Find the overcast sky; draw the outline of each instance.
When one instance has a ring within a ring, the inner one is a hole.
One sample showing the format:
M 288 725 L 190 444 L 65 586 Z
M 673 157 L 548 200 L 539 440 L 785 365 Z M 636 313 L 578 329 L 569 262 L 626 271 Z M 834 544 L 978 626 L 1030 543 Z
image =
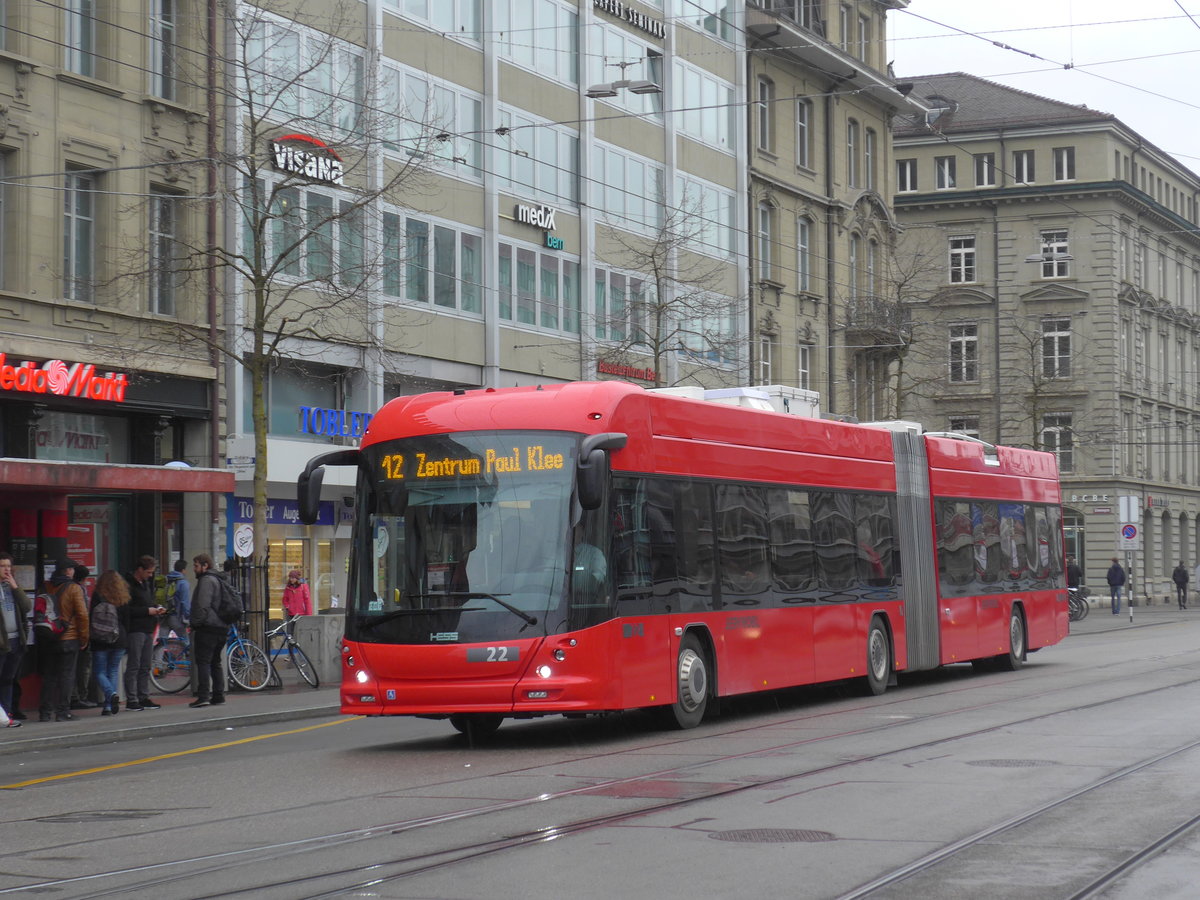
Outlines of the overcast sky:
M 1200 0 L 994 0 L 912 0 L 907 10 L 888 13 L 889 57 L 899 78 L 962 71 L 1047 97 L 1111 113 L 1197 173 L 1200 169 Z M 993 42 L 1009 45 L 1012 49 L 997 48 Z

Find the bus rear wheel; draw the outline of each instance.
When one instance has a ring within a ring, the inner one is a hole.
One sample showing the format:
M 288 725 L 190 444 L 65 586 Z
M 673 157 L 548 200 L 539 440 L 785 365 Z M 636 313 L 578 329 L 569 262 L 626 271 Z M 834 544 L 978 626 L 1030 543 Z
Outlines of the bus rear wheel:
M 449 720 L 452 727 L 469 738 L 473 739 L 485 737 L 495 733 L 500 727 L 503 721 L 503 716 L 494 714 L 455 714 L 450 716 Z
M 995 657 L 995 661 L 1000 669 L 1008 671 L 1015 671 L 1021 668 L 1025 660 L 1026 646 L 1026 634 L 1024 620 L 1019 607 L 1014 605 L 1010 613 L 1009 633 L 1010 637 L 1010 645 L 1009 652 Z
M 866 646 L 867 666 L 866 684 L 871 694 L 880 695 L 886 691 L 891 675 L 891 651 L 890 642 L 885 628 L 880 618 L 874 617 L 868 633 Z
M 677 660 L 676 699 L 669 709 L 667 723 L 679 729 L 690 729 L 700 724 L 707 709 L 709 690 L 707 662 L 701 643 L 693 634 L 687 634 L 681 643 Z

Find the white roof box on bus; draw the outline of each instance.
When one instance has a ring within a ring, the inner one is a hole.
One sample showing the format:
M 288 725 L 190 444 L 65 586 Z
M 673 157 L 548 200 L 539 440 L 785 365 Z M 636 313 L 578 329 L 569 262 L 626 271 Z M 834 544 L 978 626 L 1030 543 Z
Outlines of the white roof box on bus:
M 924 433 L 924 429 L 920 422 L 905 420 L 884 420 L 880 421 L 863 422 L 863 425 L 880 428 L 896 432 L 905 432 L 918 435 Z
M 646 389 L 650 392 L 660 393 L 665 395 L 683 397 L 688 399 L 705 400 L 705 389 L 698 386 L 681 386 L 679 387 L 653 388 Z
M 767 394 L 760 389 L 747 387 L 738 387 L 734 388 L 712 389 L 704 391 L 704 397 L 706 401 L 723 403 L 741 407 L 770 411 L 774 409 Z
M 820 418 L 820 396 L 818 392 L 785 385 L 758 385 L 753 388 L 766 393 L 774 410 L 778 412 L 805 417 Z

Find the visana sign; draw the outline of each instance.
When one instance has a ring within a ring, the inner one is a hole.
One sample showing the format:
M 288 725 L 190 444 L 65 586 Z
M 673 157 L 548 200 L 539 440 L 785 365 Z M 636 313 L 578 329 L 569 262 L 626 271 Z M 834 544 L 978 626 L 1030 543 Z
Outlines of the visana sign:
M 315 181 L 339 185 L 343 183 L 344 167 L 340 157 L 330 148 L 320 140 L 306 135 L 290 134 L 271 141 L 272 160 L 277 170 L 302 176 Z M 321 152 L 314 152 L 294 145 L 298 143 L 307 144 Z
M 514 217 L 518 222 L 535 226 L 550 231 L 555 230 L 555 220 L 556 210 L 545 205 L 535 206 L 519 204 L 515 207 Z
M 39 366 L 31 361 L 25 361 L 16 366 L 9 364 L 5 353 L 0 353 L 0 390 L 39 394 L 51 394 L 67 397 L 124 402 L 128 382 L 126 374 L 110 372 L 100 376 L 93 364 L 76 363 L 69 365 L 61 360 L 50 360 Z

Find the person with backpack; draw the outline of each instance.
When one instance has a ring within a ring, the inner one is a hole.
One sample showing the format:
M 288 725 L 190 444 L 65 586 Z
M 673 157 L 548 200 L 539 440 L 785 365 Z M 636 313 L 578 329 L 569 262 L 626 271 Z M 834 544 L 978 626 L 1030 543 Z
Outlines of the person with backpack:
M 225 703 L 225 684 L 222 654 L 230 626 L 229 616 L 233 615 L 229 595 L 236 593 L 223 574 L 216 570 L 211 556 L 203 553 L 194 557 L 193 566 L 196 582 L 191 609 L 191 622 L 193 637 L 193 659 L 197 674 L 197 697 L 189 706 L 194 709 Z M 237 604 L 237 617 L 241 618 L 240 598 Z
M 174 562 L 173 570 L 166 575 L 165 604 L 167 611 L 162 620 L 163 637 L 167 636 L 166 632 L 173 631 L 186 647 L 190 646 L 188 635 L 191 607 L 190 595 L 191 587 L 184 574 L 187 564 L 185 559 L 179 559 Z
M 103 702 L 102 716 L 116 715 L 120 710 L 119 691 L 120 666 L 125 655 L 130 618 L 130 592 L 125 578 L 115 570 L 108 570 L 101 575 L 94 589 L 91 606 L 90 629 L 94 674 L 102 692 Z
M 26 647 L 26 620 L 32 609 L 32 603 L 17 583 L 13 574 L 13 558 L 8 552 L 0 552 L 0 707 L 10 718 L 10 727 L 20 727 L 19 711 L 13 701 L 13 688 Z
M 70 699 L 75 680 L 75 668 L 80 649 L 87 647 L 90 638 L 89 615 L 82 589 L 72 578 L 77 563 L 68 557 L 56 560 L 54 571 L 43 592 L 35 599 L 34 622 L 42 684 L 39 718 L 41 722 L 73 720 L 75 716 L 70 711 Z
M 75 681 L 70 707 L 73 711 L 96 708 L 99 704 L 91 699 L 96 687 L 93 673 L 90 643 L 88 649 L 81 649 L 77 660 Z M 91 603 L 88 593 L 87 580 L 91 574 L 89 568 L 81 564 L 76 566 L 72 579 L 78 584 L 83 592 L 83 599 L 86 606 L 91 610 Z
M 124 679 L 127 710 L 160 709 L 160 705 L 149 698 L 150 681 L 149 676 L 152 662 L 154 635 L 160 620 L 167 610 L 157 602 L 154 593 L 154 574 L 157 567 L 157 559 L 147 555 L 139 558 L 132 573 L 126 576 L 130 597 L 129 624 L 127 634 L 127 658 Z

